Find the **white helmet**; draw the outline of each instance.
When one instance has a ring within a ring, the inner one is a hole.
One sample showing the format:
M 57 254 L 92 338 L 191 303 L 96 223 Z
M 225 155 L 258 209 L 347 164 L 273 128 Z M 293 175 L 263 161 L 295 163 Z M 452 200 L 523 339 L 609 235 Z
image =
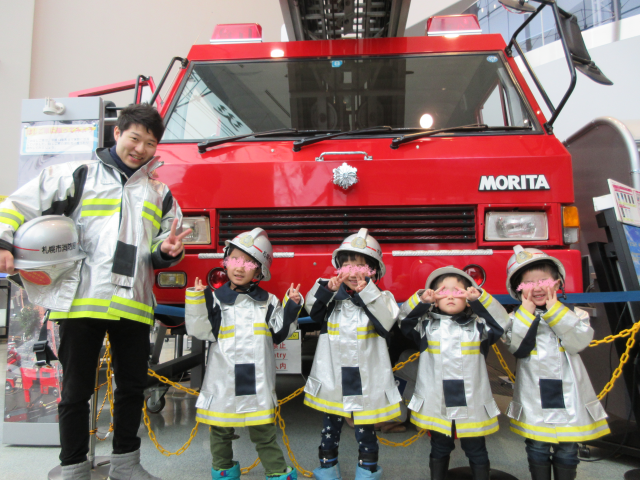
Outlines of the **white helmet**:
M 74 221 L 67 217 L 55 215 L 48 215 L 33 219 L 25 223 L 14 233 L 14 265 L 16 269 L 34 269 L 82 259 L 87 256 L 80 248 L 77 231 Z
M 234 239 L 225 241 L 225 257 L 229 249 L 229 245 L 233 245 L 258 261 L 261 265 L 261 269 L 263 280 L 267 281 L 271 279 L 270 269 L 273 259 L 273 250 L 267 234 L 262 228 L 254 228 L 252 231 L 239 234 Z
M 468 280 L 473 287 L 479 288 L 475 280 L 469 275 L 462 270 L 452 266 L 448 266 L 446 267 L 442 267 L 435 270 L 430 274 L 426 281 L 425 285 L 425 289 L 431 289 L 434 281 L 439 277 L 446 274 L 458 275 Z
M 339 248 L 335 249 L 332 255 L 332 264 L 336 269 L 340 268 L 336 261 L 337 256 L 339 252 L 344 251 L 353 252 L 365 256 L 369 256 L 376 260 L 379 265 L 379 268 L 377 274 L 377 280 L 383 277 L 386 271 L 386 269 L 382 259 L 383 255 L 380 245 L 373 237 L 368 234 L 368 229 L 362 227 L 357 234 L 353 234 L 345 238 Z
M 565 269 L 562 263 L 557 259 L 538 249 L 532 248 L 524 248 L 520 245 L 514 247 L 514 253 L 510 258 L 507 265 L 507 272 L 506 287 L 510 295 L 515 299 L 520 300 L 521 294 L 515 290 L 514 286 L 511 285 L 511 280 L 516 273 L 524 267 L 542 261 L 554 263 L 558 269 L 562 281 L 564 284 L 565 274 Z

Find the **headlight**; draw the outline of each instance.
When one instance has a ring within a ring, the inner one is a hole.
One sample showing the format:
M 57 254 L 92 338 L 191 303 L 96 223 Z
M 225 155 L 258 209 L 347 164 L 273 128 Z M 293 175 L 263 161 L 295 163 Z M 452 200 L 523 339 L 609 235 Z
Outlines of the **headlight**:
M 165 288 L 182 288 L 186 286 L 187 280 L 187 276 L 185 272 L 162 272 L 157 274 L 157 280 L 158 286 Z
M 526 241 L 541 240 L 548 240 L 548 225 L 546 212 L 487 212 L 485 220 L 485 240 L 490 241 L 505 241 L 522 240 Z
M 210 222 L 208 216 L 195 216 L 193 217 L 183 217 L 183 230 L 190 228 L 193 230 L 191 234 L 184 238 L 183 243 L 186 244 L 211 244 L 211 239 Z

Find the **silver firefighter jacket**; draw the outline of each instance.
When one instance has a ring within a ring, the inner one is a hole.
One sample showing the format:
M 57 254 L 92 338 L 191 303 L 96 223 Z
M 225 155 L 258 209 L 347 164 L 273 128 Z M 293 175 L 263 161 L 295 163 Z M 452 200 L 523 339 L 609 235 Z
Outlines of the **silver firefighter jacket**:
M 24 222 L 41 215 L 66 215 L 74 220 L 78 229 L 80 247 L 86 254 L 80 272 L 79 283 L 67 282 L 62 289 L 77 289 L 76 293 L 51 289 L 50 295 L 74 296 L 69 311 L 52 311 L 50 319 L 77 318 L 94 318 L 115 320 L 125 318 L 153 325 L 155 301 L 152 290 L 154 283 L 154 268 L 166 268 L 179 262 L 181 258 L 165 257 L 158 247 L 168 235 L 174 218 L 182 218 L 181 210 L 166 185 L 152 178 L 153 171 L 163 164 L 154 158 L 128 178 L 118 170 L 107 148 L 96 152 L 100 159 L 83 162 L 71 162 L 47 167 L 34 179 L 16 191 L 0 204 L 0 248 L 13 250 L 13 234 Z M 62 245 L 51 245 L 43 249 L 43 254 L 66 247 Z
M 395 322 L 398 312 L 398 306 L 392 294 L 378 289 L 374 282 L 370 281 L 362 291 L 351 296 L 347 292 L 343 283 L 337 293 L 327 289 L 327 280 L 319 279 L 306 297 L 306 308 L 313 320 L 321 325 L 321 330 L 311 372 L 305 387 L 305 404 L 315 409 L 331 414 L 347 417 L 353 415 L 355 424 L 372 424 L 389 420 L 400 415 L 401 396 L 396 385 L 385 339 Z
M 597 398 L 579 354 L 592 340 L 594 332 L 590 325 L 588 313 L 578 308 L 572 309 L 558 302 L 547 311 L 536 309 L 534 316 L 521 306 L 512 316 L 513 323 L 503 338 L 509 349 L 517 358 L 516 380 L 513 400 L 506 414 L 511 418 L 510 430 L 524 437 L 550 443 L 587 441 L 610 433 L 604 409 Z
M 418 290 L 401 308 L 399 320 L 403 335 L 413 339 L 420 347 L 418 377 L 414 394 L 408 406 L 411 411 L 411 422 L 420 428 L 436 431 L 452 437 L 452 424 L 454 420 L 458 438 L 484 436 L 498 431 L 498 416 L 500 412 L 492 395 L 485 360 L 490 346 L 498 341 L 508 327 L 510 319 L 505 309 L 486 291 L 463 312 L 453 316 L 437 313 L 432 304 L 422 303 L 420 297 L 425 290 Z
M 207 424 L 226 427 L 240 427 L 273 423 L 278 400 L 275 392 L 276 366 L 273 346 L 286 340 L 297 328 L 297 318 L 302 306 L 285 296 L 281 306 L 277 297 L 256 286 L 247 293 L 240 293 L 231 289 L 228 283 L 213 292 L 209 289 L 200 292 L 190 288 L 186 291 L 185 317 L 187 332 L 199 339 L 213 342 L 210 348 L 204 383 L 196 404 L 197 411 L 196 420 Z

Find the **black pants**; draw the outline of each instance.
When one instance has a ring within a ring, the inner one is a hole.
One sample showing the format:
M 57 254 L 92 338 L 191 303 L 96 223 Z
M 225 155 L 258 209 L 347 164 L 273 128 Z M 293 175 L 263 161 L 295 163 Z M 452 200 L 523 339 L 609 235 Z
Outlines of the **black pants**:
M 89 419 L 90 413 L 89 400 L 94 391 L 99 354 L 106 333 L 109 333 L 116 387 L 114 394 L 114 422 L 113 453 L 120 454 L 132 452 L 139 449 L 141 441 L 137 434 L 140 425 L 144 398 L 144 390 L 147 384 L 147 372 L 150 349 L 149 340 L 150 326 L 139 322 L 123 319 L 117 321 L 84 318 L 60 320 L 60 344 L 58 356 L 63 368 L 63 381 L 60 401 L 58 408 L 61 449 L 60 458 L 62 466 L 80 463 L 86 460 L 89 447 Z
M 486 447 L 484 435 L 477 437 L 464 437 L 460 439 L 461 446 L 470 463 L 474 465 L 485 465 L 489 463 L 488 453 Z M 431 439 L 431 452 L 430 456 L 435 459 L 447 458 L 455 448 L 454 438 L 435 431 L 430 431 Z

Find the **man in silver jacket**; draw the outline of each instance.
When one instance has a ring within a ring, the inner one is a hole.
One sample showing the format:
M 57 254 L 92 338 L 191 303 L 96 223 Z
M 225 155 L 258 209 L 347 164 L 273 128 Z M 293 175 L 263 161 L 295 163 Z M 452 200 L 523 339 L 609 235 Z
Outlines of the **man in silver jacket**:
M 523 303 L 512 315 L 512 327 L 505 332 L 504 340 L 510 351 L 517 359 L 516 380 L 513 398 L 507 413 L 511 420 L 511 431 L 524 437 L 531 475 L 534 480 L 550 479 L 552 466 L 554 478 L 558 480 L 572 480 L 576 478 L 578 459 L 577 442 L 595 439 L 610 433 L 605 412 L 595 393 L 586 370 L 579 355 L 591 342 L 594 332 L 590 325 L 588 313 L 578 308 L 571 308 L 558 301 L 556 292 L 564 283 L 565 269 L 560 261 L 538 249 L 521 247 L 517 245 L 507 265 L 507 289 L 512 296 Z
M 61 445 L 60 457 L 63 479 L 90 480 L 91 466 L 87 459 L 89 436 L 89 401 L 94 389 L 98 358 L 105 334 L 109 333 L 117 388 L 115 394 L 113 451 L 110 472 L 111 480 L 147 480 L 156 478 L 147 473 L 140 464 L 140 439 L 137 435 L 147 380 L 150 325 L 154 323 L 153 269 L 169 267 L 179 262 L 183 255 L 182 239 L 191 232 L 175 233 L 183 217 L 167 186 L 153 177 L 153 172 L 162 164 L 153 156 L 165 130 L 162 119 L 155 109 L 148 105 L 132 105 L 122 111 L 114 131 L 116 146 L 97 150 L 98 160 L 60 164 L 44 168 L 39 176 L 16 191 L 0 204 L 0 272 L 13 273 L 13 235 L 24 222 L 42 215 L 65 215 L 73 220 L 78 230 L 80 247 L 86 254 L 80 272 L 79 281 L 64 284 L 71 292 L 51 291 L 51 295 L 65 294 L 73 297 L 69 311 L 52 311 L 49 318 L 60 322 L 60 345 L 58 351 L 64 372 L 64 385 L 58 410 Z M 46 256 L 50 250 L 43 247 L 41 254 Z

